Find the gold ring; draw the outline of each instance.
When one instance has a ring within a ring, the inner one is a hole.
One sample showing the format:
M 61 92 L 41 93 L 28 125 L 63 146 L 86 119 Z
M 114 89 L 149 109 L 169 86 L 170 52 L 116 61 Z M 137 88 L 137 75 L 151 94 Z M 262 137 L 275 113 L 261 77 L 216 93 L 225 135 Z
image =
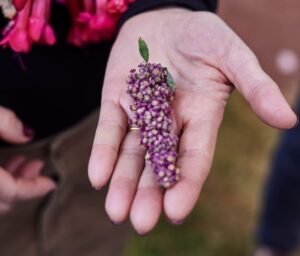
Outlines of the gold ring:
M 131 127 L 130 126 L 129 131 L 139 131 L 139 128 L 137 127 Z

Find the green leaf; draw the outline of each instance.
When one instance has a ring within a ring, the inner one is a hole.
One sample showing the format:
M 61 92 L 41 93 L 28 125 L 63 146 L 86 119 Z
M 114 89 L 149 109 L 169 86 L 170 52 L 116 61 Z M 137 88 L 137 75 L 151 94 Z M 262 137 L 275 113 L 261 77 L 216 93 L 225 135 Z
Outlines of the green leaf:
M 171 73 L 167 70 L 166 69 L 167 75 L 167 83 L 169 87 L 173 90 L 177 89 L 176 88 L 176 84 L 173 77 L 172 77 Z
M 140 37 L 138 42 L 139 46 L 139 50 L 140 54 L 145 61 L 148 62 L 149 60 L 149 50 L 147 45 L 145 41 Z

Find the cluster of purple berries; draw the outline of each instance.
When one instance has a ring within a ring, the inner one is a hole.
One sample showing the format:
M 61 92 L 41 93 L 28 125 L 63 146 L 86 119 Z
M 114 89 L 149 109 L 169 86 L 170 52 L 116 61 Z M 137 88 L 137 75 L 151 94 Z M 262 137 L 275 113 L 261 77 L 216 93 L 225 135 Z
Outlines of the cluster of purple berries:
M 130 119 L 130 126 L 139 128 L 141 135 L 140 144 L 147 148 L 146 160 L 150 161 L 152 169 L 157 179 L 157 181 L 163 188 L 168 188 L 175 184 L 179 179 L 179 168 L 176 167 L 177 152 L 176 152 L 178 137 L 172 133 L 171 103 L 175 95 L 175 89 L 170 87 L 168 83 L 168 70 L 159 64 L 145 62 L 140 64 L 137 70 L 132 69 L 127 80 L 128 87 L 127 91 L 134 101 L 130 108 L 134 113 L 134 117 Z

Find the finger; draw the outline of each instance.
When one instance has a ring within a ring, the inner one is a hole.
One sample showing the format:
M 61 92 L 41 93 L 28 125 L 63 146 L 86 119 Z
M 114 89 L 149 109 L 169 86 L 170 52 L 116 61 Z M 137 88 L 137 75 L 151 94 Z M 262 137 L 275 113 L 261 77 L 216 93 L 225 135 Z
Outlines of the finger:
M 32 179 L 38 176 L 41 172 L 44 166 L 44 162 L 43 161 L 38 159 L 33 159 L 35 160 L 30 160 L 21 165 L 19 170 L 18 171 L 18 177 L 21 177 L 27 179 Z
M 117 159 L 119 148 L 127 129 L 127 119 L 125 114 L 120 107 L 115 103 L 111 101 L 104 101 L 101 106 L 100 117 L 95 137 L 89 164 L 88 172 L 89 178 L 93 186 L 97 188 L 100 188 L 105 185 L 108 181 L 111 175 L 114 168 L 115 163 Z
M 139 182 L 138 187 L 133 203 L 130 213 L 130 218 L 133 226 L 137 232 L 137 233 L 141 235 L 146 234 L 154 228 L 158 221 L 162 211 L 163 191 L 159 186 L 156 181 L 151 168 L 147 163 Z
M 12 205 L 2 202 L 0 202 L 0 215 L 6 214 L 7 213 L 11 210 L 12 206 Z
M 263 71 L 257 59 L 251 51 L 242 42 L 238 41 L 237 47 L 234 43 L 223 59 L 224 65 L 223 70 L 225 74 L 232 82 L 238 90 L 246 99 L 249 103 L 254 111 L 260 119 L 269 125 L 281 129 L 288 129 L 294 127 L 298 121 L 296 115 L 283 96 L 275 82 Z
M 23 125 L 20 119 L 18 118 L 14 112 L 6 108 L 0 106 L 0 138 L 9 142 L 14 143 L 25 143 L 30 141 L 33 137 L 33 131 L 29 128 Z
M 42 176 L 31 179 L 27 179 L 21 178 L 14 179 L 9 173 L 2 168 L 0 168 L 0 180 L 1 184 L 0 189 L 0 199 L 5 202 L 10 204 L 15 202 L 20 201 L 41 197 L 47 194 L 56 188 L 56 184 L 50 179 Z
M 16 187 L 15 181 L 12 175 L 2 168 L 0 166 L 0 201 L 7 203 L 12 203 L 15 201 Z
M 4 169 L 13 174 L 19 177 L 28 178 L 33 178 L 39 175 L 41 171 L 44 166 L 44 162 L 40 160 L 36 159 L 32 160 L 26 160 L 28 159 L 24 156 L 15 156 L 3 165 Z
M 55 182 L 49 178 L 44 176 L 39 176 L 31 179 L 17 178 L 16 181 L 16 187 L 15 200 L 18 201 L 30 200 L 31 199 L 38 198 L 42 197 L 46 195 L 50 192 L 54 190 L 55 190 L 56 186 Z
M 12 174 L 15 174 L 21 165 L 26 161 L 26 157 L 21 155 L 17 156 L 15 156 L 11 158 L 5 163 L 3 164 L 3 168 Z
M 221 121 L 221 117 L 213 119 L 215 120 L 200 120 L 187 124 L 187 125 L 180 139 L 179 155 L 178 158 L 177 163 L 181 171 L 181 174 L 179 182 L 166 191 L 164 199 L 164 210 L 168 218 L 174 223 L 181 223 L 193 209 L 198 199 L 201 189 L 211 167 L 217 136 L 217 131 Z
M 140 132 L 131 132 L 128 133 L 121 147 L 118 160 L 112 177 L 109 189 L 106 200 L 105 207 L 108 214 L 111 220 L 116 223 L 120 223 L 124 221 L 127 217 L 134 197 L 140 175 L 144 167 L 145 157 L 145 150 L 139 143 Z

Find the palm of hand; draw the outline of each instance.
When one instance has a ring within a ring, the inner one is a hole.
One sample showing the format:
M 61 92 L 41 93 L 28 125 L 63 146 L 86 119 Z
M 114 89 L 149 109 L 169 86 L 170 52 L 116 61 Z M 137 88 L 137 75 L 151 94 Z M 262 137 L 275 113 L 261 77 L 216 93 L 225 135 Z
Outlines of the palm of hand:
M 216 142 L 218 129 L 222 120 L 225 105 L 232 89 L 231 82 L 244 95 L 260 118 L 271 125 L 286 128 L 295 124 L 295 117 L 274 83 L 260 68 L 253 54 L 223 22 L 214 15 L 205 13 L 195 13 L 178 9 L 168 9 L 148 13 L 134 17 L 124 25 L 112 50 L 107 70 L 103 92 L 100 118 L 89 167 L 89 176 L 93 185 L 100 188 L 112 177 L 106 203 L 106 210 L 113 222 L 123 222 L 129 214 L 133 225 L 139 233 L 146 233 L 155 226 L 163 210 L 171 221 L 178 223 L 188 215 L 194 206 L 211 165 Z M 138 144 L 139 133 L 131 132 L 127 134 L 127 118 L 130 114 L 129 107 L 131 103 L 130 98 L 126 93 L 126 78 L 129 70 L 142 61 L 137 52 L 137 40 L 139 36 L 143 37 L 149 45 L 151 62 L 161 63 L 168 68 L 174 77 L 177 85 L 176 97 L 173 103 L 174 128 L 180 136 L 178 165 L 181 170 L 181 180 L 171 189 L 164 191 L 156 184 L 150 168 L 144 161 L 145 152 Z M 270 103 L 261 103 L 266 97 Z M 275 102 L 277 102 L 276 109 L 271 109 Z

